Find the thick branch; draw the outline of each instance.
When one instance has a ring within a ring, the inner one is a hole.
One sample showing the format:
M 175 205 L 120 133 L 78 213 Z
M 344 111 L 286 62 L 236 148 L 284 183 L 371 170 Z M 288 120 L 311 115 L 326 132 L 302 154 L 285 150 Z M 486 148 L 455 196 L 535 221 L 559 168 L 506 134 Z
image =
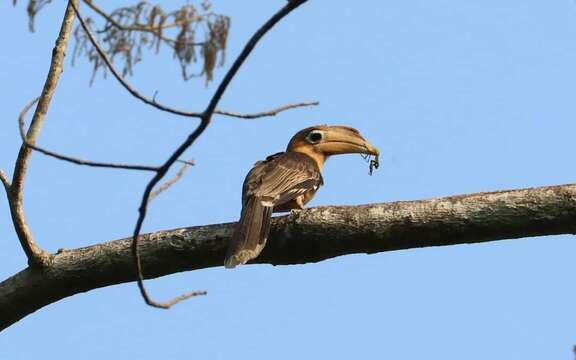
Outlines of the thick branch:
M 29 162 L 32 152 L 31 148 L 23 144 L 20 149 L 15 165 L 11 195 L 10 207 L 12 218 L 17 235 L 31 265 L 45 265 L 49 260 L 48 254 L 37 245 L 29 228 L 26 222 L 23 204 L 23 195 L 25 178 Z M 53 49 L 51 63 L 47 78 L 45 82 L 43 90 L 26 136 L 28 144 L 34 145 L 40 133 L 54 93 L 56 89 L 60 76 L 63 71 L 63 64 L 69 39 L 73 24 L 74 18 L 74 12 L 70 2 L 66 9 L 59 34 Z
M 321 207 L 305 210 L 299 214 L 274 218 L 270 239 L 262 254 L 254 262 L 278 265 L 312 263 L 343 255 L 357 253 L 372 253 L 421 247 L 473 243 L 536 236 L 576 233 L 576 184 L 456 196 L 438 199 L 355 206 Z M 4 329 L 25 316 L 49 304 L 69 296 L 97 288 L 135 280 L 129 238 L 59 253 L 54 258 L 53 265 L 46 274 L 29 268 L 0 283 L 0 329 Z M 141 236 L 140 250 L 146 266 L 145 277 L 152 278 L 183 271 L 222 266 L 228 240 L 235 224 L 229 223 L 162 231 Z

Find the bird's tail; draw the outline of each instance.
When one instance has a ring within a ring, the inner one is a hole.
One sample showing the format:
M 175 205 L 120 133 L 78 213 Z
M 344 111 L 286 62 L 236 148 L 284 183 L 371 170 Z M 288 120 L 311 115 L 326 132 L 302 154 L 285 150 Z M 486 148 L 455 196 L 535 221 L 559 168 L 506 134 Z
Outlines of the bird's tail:
M 232 236 L 228 249 L 224 263 L 226 268 L 233 268 L 238 265 L 244 264 L 248 261 L 258 256 L 264 247 L 269 233 L 273 207 L 272 205 L 269 206 L 263 205 L 261 198 L 255 197 L 249 197 L 246 201 L 242 209 L 241 216 Z

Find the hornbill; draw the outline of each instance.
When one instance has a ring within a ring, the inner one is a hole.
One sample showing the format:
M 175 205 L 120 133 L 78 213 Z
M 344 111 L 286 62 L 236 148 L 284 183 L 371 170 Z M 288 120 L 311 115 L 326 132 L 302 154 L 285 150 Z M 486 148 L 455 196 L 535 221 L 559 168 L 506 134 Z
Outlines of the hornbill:
M 345 126 L 318 125 L 301 130 L 294 135 L 288 144 L 286 151 L 270 155 L 263 161 L 257 162 L 247 175 L 243 183 L 241 216 L 232 236 L 224 263 L 225 267 L 230 268 L 243 264 L 259 255 L 265 245 L 270 228 L 272 213 L 289 211 L 295 209 L 303 209 L 304 205 L 309 202 L 323 182 L 321 171 L 324 163 L 329 156 L 339 154 L 358 153 L 376 156 L 376 163 L 370 163 L 377 166 L 378 149 L 367 141 L 356 129 Z

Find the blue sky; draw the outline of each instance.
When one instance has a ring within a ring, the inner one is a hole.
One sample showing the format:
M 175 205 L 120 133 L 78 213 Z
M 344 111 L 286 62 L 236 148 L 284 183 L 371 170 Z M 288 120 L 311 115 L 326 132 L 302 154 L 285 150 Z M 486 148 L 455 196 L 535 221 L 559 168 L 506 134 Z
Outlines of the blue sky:
M 218 118 L 187 155 L 198 163 L 184 179 L 155 201 L 144 226 L 146 231 L 237 220 L 240 208 L 240 188 L 245 174 L 256 160 L 283 149 L 294 131 L 316 123 L 345 124 L 358 128 L 382 150 L 381 169 L 369 178 L 366 164 L 358 155 L 331 159 L 324 170 L 325 184 L 311 205 L 356 204 L 439 197 L 446 195 L 574 182 L 574 134 L 576 130 L 576 6 L 573 1 L 542 2 L 533 0 L 336 2 L 311 0 L 273 30 L 251 56 L 223 99 L 221 108 L 249 113 L 296 101 L 319 100 L 321 107 L 288 112 L 278 117 L 252 121 Z M 156 298 L 167 298 L 192 289 L 206 289 L 210 295 L 184 303 L 167 312 L 144 306 L 134 283 L 114 286 L 65 299 L 22 320 L 0 336 L 0 354 L 4 360 L 28 359 L 38 356 L 63 359 L 140 358 L 268 359 L 317 358 L 347 359 L 352 357 L 405 359 L 428 358 L 449 359 L 570 358 L 576 339 L 573 280 L 576 245 L 570 235 L 341 257 L 320 263 L 300 266 L 245 266 L 232 271 L 219 268 L 178 274 L 146 282 Z M 82 61 L 72 68 L 69 60 L 39 143 L 67 154 L 99 160 L 159 164 L 192 129 L 196 121 L 172 116 L 147 107 L 132 98 L 115 81 L 99 79 L 89 88 L 89 65 Z M 77 167 L 35 154 L 26 187 L 26 207 L 30 224 L 40 245 L 49 250 L 78 247 L 128 236 L 136 219 L 136 209 L 149 174 Z M 37 17 L 37 34 L 28 33 L 24 0 L 14 9 L 8 1 L 0 3 L 2 43 L 0 75 L 2 119 L 0 123 L 0 168 L 10 171 L 18 148 L 16 114 L 41 90 L 64 3 L 52 4 Z M 202 81 L 182 82 L 177 65 L 166 50 L 158 57 L 148 56 L 129 81 L 151 96 L 158 89 L 160 100 L 178 107 L 201 110 L 216 86 L 205 88 Z M 233 16 L 228 59 L 233 59 L 248 36 L 285 2 L 281 1 L 214 1 L 214 10 Z M 5 200 L 0 200 L 0 277 L 5 278 L 25 267 L 26 260 L 13 233 Z

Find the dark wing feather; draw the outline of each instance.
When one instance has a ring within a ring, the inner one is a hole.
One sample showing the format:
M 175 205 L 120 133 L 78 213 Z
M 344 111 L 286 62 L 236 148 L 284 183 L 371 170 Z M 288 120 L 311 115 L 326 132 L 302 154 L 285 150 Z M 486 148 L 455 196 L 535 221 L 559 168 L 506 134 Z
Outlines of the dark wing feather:
M 257 163 L 247 176 L 244 183 L 243 196 L 243 204 L 247 197 L 253 196 L 265 199 L 270 201 L 277 205 L 282 204 L 294 199 L 308 191 L 317 189 L 322 183 L 322 178 L 318 167 L 314 161 L 306 155 L 299 153 L 288 152 L 286 153 L 281 153 L 268 157 L 266 161 Z

